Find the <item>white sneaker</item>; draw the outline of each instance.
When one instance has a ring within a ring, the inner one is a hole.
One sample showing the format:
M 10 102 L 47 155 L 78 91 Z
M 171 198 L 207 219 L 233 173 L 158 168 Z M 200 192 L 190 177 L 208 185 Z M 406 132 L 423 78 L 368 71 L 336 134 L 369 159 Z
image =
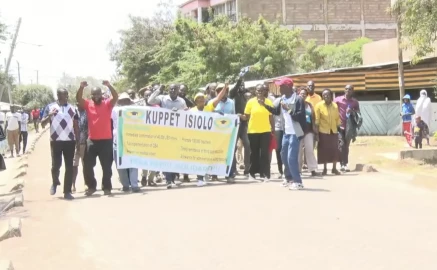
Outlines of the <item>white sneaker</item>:
M 290 190 L 300 190 L 304 189 L 304 186 L 301 184 L 296 183 L 292 183 L 289 187 Z
M 344 172 L 350 172 L 350 168 L 349 170 L 348 165 L 345 165 L 344 168 Z
M 289 184 L 287 180 L 285 178 L 281 184 L 282 187 L 288 187 Z
M 253 175 L 253 176 L 249 174 L 249 180 L 254 181 L 258 180 L 257 179 L 255 175 Z
M 266 178 L 268 177 L 262 179 L 264 183 L 266 183 L 270 182 L 270 178 Z
M 202 187 L 206 185 L 206 183 L 204 181 L 200 180 L 198 180 L 197 186 L 200 187 Z
M 345 167 L 346 166 L 342 165 L 340 170 L 341 172 L 345 172 Z

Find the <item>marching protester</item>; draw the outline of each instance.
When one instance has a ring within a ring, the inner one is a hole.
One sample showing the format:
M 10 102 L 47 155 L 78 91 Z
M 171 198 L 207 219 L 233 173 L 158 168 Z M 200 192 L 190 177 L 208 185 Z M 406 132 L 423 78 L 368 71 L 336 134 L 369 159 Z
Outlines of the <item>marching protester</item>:
M 213 112 L 216 107 L 225 95 L 227 91 L 227 84 L 222 91 L 218 94 L 216 98 L 212 99 L 207 105 L 205 105 L 206 101 L 205 95 L 202 93 L 197 93 L 194 98 L 194 101 L 196 106 L 190 109 L 190 111 L 196 112 Z M 200 175 L 199 175 L 197 177 L 198 183 L 196 184 L 200 187 L 205 185 L 204 176 Z M 230 179 L 228 179 L 228 183 L 234 182 Z M 235 163 L 235 158 L 234 161 Z M 231 173 L 232 175 L 232 170 Z
M 412 115 L 416 114 L 415 113 L 415 109 L 411 103 L 411 99 L 410 95 L 406 94 L 403 98 L 402 111 L 400 115 L 401 115 L 403 124 L 402 129 L 402 131 L 406 139 L 409 146 L 411 147 L 412 145 L 412 135 L 411 137 L 412 131 Z
M 14 145 L 15 147 L 16 156 L 18 157 L 20 156 L 19 151 L 20 153 L 20 143 L 19 141 L 21 129 L 21 121 L 22 117 L 20 113 L 16 112 L 14 107 L 12 105 L 10 108 L 10 112 L 6 113 L 6 120 L 5 129 L 7 133 L 7 138 L 9 146 L 10 154 L 11 152 L 10 158 L 14 158 Z
M 341 122 L 340 130 L 339 130 L 343 145 L 341 147 L 340 158 L 341 172 L 348 172 L 350 171 L 348 167 L 349 159 L 349 151 L 350 145 L 352 138 L 346 135 L 347 128 L 353 128 L 347 126 L 348 118 L 353 117 L 360 111 L 359 104 L 358 100 L 353 97 L 354 89 L 353 85 L 346 85 L 344 95 L 336 97 L 334 101 L 337 104 L 339 111 Z
M 430 98 L 427 95 L 427 91 L 424 89 L 420 91 L 420 96 L 416 104 L 416 108 L 415 110 L 417 115 L 421 117 L 421 119 L 428 127 L 431 125 L 433 112 L 432 111 L 432 106 Z M 427 141 L 427 145 L 429 145 L 429 134 L 424 134 L 424 137 Z
M 322 175 L 327 175 L 327 163 L 333 163 L 332 174 L 338 175 L 341 173 L 336 169 L 336 164 L 339 160 L 339 151 L 338 142 L 339 140 L 338 133 L 341 123 L 340 115 L 337 104 L 333 100 L 333 95 L 331 89 L 324 89 L 322 93 L 323 101 L 317 104 L 315 108 L 316 126 L 318 131 L 319 137 L 317 152 L 317 156 L 318 164 L 324 164 Z
M 86 150 L 84 156 L 84 166 L 83 171 L 86 184 L 88 188 L 85 196 L 90 196 L 96 192 L 97 184 L 94 173 L 94 168 L 96 164 L 96 158 L 99 157 L 103 173 L 102 182 L 102 188 L 105 195 L 110 195 L 112 188 L 111 178 L 112 174 L 113 150 L 112 131 L 111 122 L 112 110 L 118 100 L 118 94 L 109 81 L 103 81 L 103 85 L 109 88 L 111 95 L 108 99 L 103 99 L 103 94 L 101 88 L 96 87 L 91 90 L 91 99 L 83 99 L 83 89 L 89 85 L 85 81 L 80 83 L 80 87 L 76 95 L 76 99 L 79 106 L 83 108 L 87 113 L 88 125 L 88 137 Z
M 39 125 L 40 115 L 40 111 L 36 105 L 32 111 L 31 110 L 31 115 L 32 121 L 34 125 L 34 130 L 35 128 L 36 133 L 39 133 Z
M 300 149 L 299 162 L 299 166 L 300 172 L 303 165 L 304 155 L 306 160 L 308 169 L 311 173 L 311 176 L 318 176 L 316 171 L 318 166 L 316 158 L 314 152 L 314 144 L 318 139 L 318 135 L 316 125 L 315 112 L 314 108 L 311 103 L 307 101 L 308 92 L 307 88 L 302 88 L 298 91 L 300 95 L 305 102 L 305 116 L 306 124 L 304 128 L 304 136 L 301 142 Z
M 209 83 L 206 87 L 205 92 L 207 96 L 206 97 L 206 103 L 207 103 L 216 96 L 216 91 L 217 83 Z
M 270 111 L 276 115 L 280 115 L 280 111 L 282 110 L 284 125 L 284 135 L 282 139 L 282 145 L 281 154 L 282 160 L 285 166 L 285 178 L 283 182 L 284 187 L 289 186 L 289 190 L 300 190 L 304 188 L 299 170 L 299 162 L 300 140 L 304 135 L 303 128 L 306 124 L 305 117 L 305 106 L 304 101 L 299 94 L 294 91 L 293 80 L 289 78 L 283 78 L 275 82 L 275 84 L 280 87 L 280 93 L 284 96 L 282 96 L 280 104 L 273 108 L 266 107 Z
M 68 103 L 68 91 L 62 87 L 57 90 L 57 101 L 46 106 L 41 123 L 43 128 L 50 122 L 50 139 L 52 162 L 51 175 L 52 173 L 52 185 L 50 191 L 50 195 L 55 195 L 57 190 L 57 186 L 60 185 L 59 177 L 60 175 L 60 168 L 62 165 L 62 160 L 64 160 L 65 169 L 64 178 L 64 186 L 63 191 L 65 199 L 70 200 L 75 199 L 72 195 L 73 165 L 73 160 L 77 141 L 76 138 L 79 138 L 78 117 L 77 112 L 73 105 Z
M 188 87 L 184 84 L 181 84 L 180 87 L 179 93 L 179 97 L 181 97 L 185 101 L 188 108 L 193 108 L 195 105 L 191 100 L 187 98 Z
M 137 96 L 135 90 L 131 89 L 127 90 L 126 92 L 131 100 L 134 102 L 137 102 L 138 101 Z
M 278 179 L 282 179 L 284 173 L 283 168 L 283 163 L 281 155 L 282 145 L 282 141 L 284 133 L 284 118 L 282 110 L 279 110 L 279 115 L 274 115 L 275 129 L 276 148 L 275 150 L 276 156 L 279 175 Z M 276 108 L 280 107 L 280 102 L 281 104 L 282 97 L 277 97 L 273 103 L 273 107 Z
M 268 181 L 270 178 L 269 149 L 272 132 L 274 132 L 274 123 L 272 113 L 267 110 L 266 106 L 272 107 L 273 105 L 270 99 L 266 99 L 265 94 L 265 90 L 264 85 L 260 84 L 256 86 L 256 96 L 247 102 L 244 113 L 248 122 L 248 135 L 250 143 L 251 152 L 250 159 L 251 163 L 249 172 L 250 176 L 250 179 L 255 180 L 257 179 L 255 174 L 259 172 L 260 174 L 261 181 Z
M 250 145 L 247 131 L 248 129 L 248 123 L 244 115 L 244 111 L 247 102 L 250 98 L 246 98 L 245 94 L 249 93 L 249 97 L 251 95 L 249 91 L 245 90 L 244 87 L 243 79 L 245 75 L 249 70 L 249 68 L 243 68 L 240 73 L 237 81 L 233 88 L 229 92 L 229 98 L 234 100 L 235 106 L 235 111 L 237 115 L 238 115 L 240 119 L 240 123 L 238 133 L 238 139 L 240 139 L 243 145 L 244 153 L 244 171 L 243 173 L 246 177 L 249 173 L 250 163 Z
M 79 172 L 78 167 L 80 162 L 84 167 L 84 157 L 87 145 L 88 133 L 88 123 L 86 111 L 77 103 L 78 118 L 79 138 L 76 138 L 78 141 L 74 157 L 73 166 L 72 192 L 75 193 L 76 191 L 76 180 Z
M 131 191 L 136 193 L 141 191 L 138 185 L 138 168 L 128 168 L 124 169 L 118 168 L 117 169 L 122 187 L 122 192 L 127 192 Z M 122 107 L 131 105 L 135 102 L 131 99 L 132 96 L 127 93 L 122 93 L 118 98 L 117 107 L 114 108 L 112 112 L 113 128 L 114 159 L 117 159 L 117 143 L 118 143 L 117 139 L 118 115 L 119 111 Z
M 315 85 L 314 81 L 308 81 L 307 85 L 308 93 L 308 94 L 305 101 L 310 103 L 311 104 L 313 108 L 320 102 L 322 101 L 322 97 L 316 93 L 315 92 Z
M 6 170 L 6 164 L 3 156 L 5 151 L 7 151 L 7 149 L 6 134 L 4 130 L 2 125 L 0 123 L 0 171 Z
M 184 100 L 179 95 L 179 86 L 176 84 L 171 84 L 169 87 L 169 95 L 161 95 L 162 87 L 158 87 L 152 94 L 148 100 L 149 105 L 158 105 L 163 108 L 175 111 L 180 110 L 186 110 L 187 106 Z M 170 189 L 175 186 L 176 172 L 164 172 L 166 180 L 167 188 Z
M 22 148 L 22 154 L 25 154 L 27 145 L 28 137 L 28 126 L 29 116 L 26 111 L 21 111 L 21 117 L 20 136 L 19 140 L 20 146 L 20 151 Z M 23 144 L 21 148 L 21 143 Z

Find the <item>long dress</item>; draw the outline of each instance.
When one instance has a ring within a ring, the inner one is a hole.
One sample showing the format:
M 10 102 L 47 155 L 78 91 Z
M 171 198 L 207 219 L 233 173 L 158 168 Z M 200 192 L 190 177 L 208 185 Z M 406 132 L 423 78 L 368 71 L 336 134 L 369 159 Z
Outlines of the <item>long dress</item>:
M 416 114 L 420 116 L 421 118 L 428 126 L 429 127 L 432 122 L 432 107 L 430 98 L 427 95 L 427 91 L 425 90 L 421 90 L 420 93 L 420 97 L 417 102 L 415 112 L 416 110 Z

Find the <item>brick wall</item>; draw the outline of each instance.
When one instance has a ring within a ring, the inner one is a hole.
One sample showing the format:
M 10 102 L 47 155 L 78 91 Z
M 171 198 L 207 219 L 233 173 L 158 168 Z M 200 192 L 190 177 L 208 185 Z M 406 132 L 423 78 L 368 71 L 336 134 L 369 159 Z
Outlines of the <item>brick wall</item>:
M 366 24 L 371 24 L 365 31 L 365 35 L 375 41 L 395 37 L 395 29 L 389 29 L 389 24 L 395 23 L 394 19 L 387 11 L 390 6 L 390 0 L 285 0 L 286 24 L 290 26 L 295 25 L 304 27 L 303 36 L 304 39 L 317 39 L 318 44 L 324 44 L 325 40 L 325 34 L 324 29 L 328 28 L 328 42 L 341 44 L 361 36 L 361 20 L 363 15 Z M 243 16 L 247 16 L 253 19 L 257 19 L 261 13 L 266 19 L 271 21 L 278 20 L 282 22 L 283 11 L 282 0 L 239 0 L 239 11 Z M 328 26 L 325 25 L 325 11 L 327 19 Z

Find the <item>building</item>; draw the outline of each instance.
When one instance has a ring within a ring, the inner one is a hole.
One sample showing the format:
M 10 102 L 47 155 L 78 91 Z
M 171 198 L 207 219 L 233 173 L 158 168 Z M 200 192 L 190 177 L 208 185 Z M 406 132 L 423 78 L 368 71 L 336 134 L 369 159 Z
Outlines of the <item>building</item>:
M 395 19 L 387 12 L 392 2 L 389 0 L 189 0 L 180 6 L 181 13 L 185 15 L 196 19 L 200 22 L 207 22 L 209 18 L 208 8 L 212 8 L 214 14 L 225 14 L 237 21 L 242 16 L 246 16 L 253 19 L 257 19 L 261 15 L 266 19 L 270 21 L 278 20 L 283 25 L 291 29 L 295 28 L 299 28 L 303 30 L 302 35 L 304 39 L 316 39 L 319 44 L 337 43 L 338 44 L 344 43 L 360 37 L 367 37 L 375 41 L 378 40 L 392 38 L 396 37 L 396 26 Z

